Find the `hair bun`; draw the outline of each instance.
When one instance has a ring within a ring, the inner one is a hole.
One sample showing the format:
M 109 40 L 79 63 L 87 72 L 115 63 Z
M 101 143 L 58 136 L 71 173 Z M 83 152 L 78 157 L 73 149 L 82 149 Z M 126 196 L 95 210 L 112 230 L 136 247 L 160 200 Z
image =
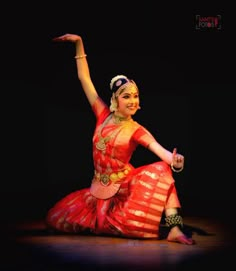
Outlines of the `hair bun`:
M 116 92 L 117 89 L 122 85 L 128 82 L 130 80 L 124 75 L 118 75 L 114 77 L 111 80 L 110 84 L 110 88 L 112 92 Z

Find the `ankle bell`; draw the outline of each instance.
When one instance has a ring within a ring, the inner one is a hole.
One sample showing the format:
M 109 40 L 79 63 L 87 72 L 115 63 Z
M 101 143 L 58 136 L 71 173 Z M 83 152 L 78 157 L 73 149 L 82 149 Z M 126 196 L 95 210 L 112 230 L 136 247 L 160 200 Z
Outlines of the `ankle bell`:
M 181 216 L 177 214 L 172 214 L 174 215 L 170 215 L 165 218 L 166 224 L 168 227 L 172 228 L 176 226 L 178 226 L 182 228 L 183 228 L 183 220 Z

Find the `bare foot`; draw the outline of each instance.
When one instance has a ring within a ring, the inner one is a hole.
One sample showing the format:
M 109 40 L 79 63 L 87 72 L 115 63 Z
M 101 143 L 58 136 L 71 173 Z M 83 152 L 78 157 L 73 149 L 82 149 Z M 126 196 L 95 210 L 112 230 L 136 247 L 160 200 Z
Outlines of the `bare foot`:
M 171 229 L 168 235 L 167 240 L 167 241 L 171 242 L 175 242 L 188 245 L 192 245 L 196 243 L 195 242 L 192 238 L 187 237 L 179 228 L 180 227 L 175 227 Z

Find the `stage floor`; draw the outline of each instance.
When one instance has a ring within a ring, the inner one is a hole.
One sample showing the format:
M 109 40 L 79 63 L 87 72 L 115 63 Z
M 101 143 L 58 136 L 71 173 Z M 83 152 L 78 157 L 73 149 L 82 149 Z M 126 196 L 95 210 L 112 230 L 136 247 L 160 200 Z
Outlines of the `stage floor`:
M 2 231 L 3 237 L 3 247 L 2 251 L 1 270 L 5 271 L 22 270 L 47 271 L 74 270 L 78 271 L 83 270 L 117 270 L 121 271 L 132 270 L 187 270 L 189 271 L 210 268 L 228 268 L 234 261 L 233 236 L 230 227 L 223 221 L 219 219 L 210 219 L 206 217 L 184 217 L 184 228 L 187 233 L 191 234 L 196 243 L 195 245 L 191 246 L 168 242 L 164 239 L 158 240 L 143 240 L 112 237 L 84 235 L 54 234 L 48 232 L 45 227 L 43 221 L 26 221 L 8 224 Z M 165 234 L 165 226 L 162 226 L 163 238 Z

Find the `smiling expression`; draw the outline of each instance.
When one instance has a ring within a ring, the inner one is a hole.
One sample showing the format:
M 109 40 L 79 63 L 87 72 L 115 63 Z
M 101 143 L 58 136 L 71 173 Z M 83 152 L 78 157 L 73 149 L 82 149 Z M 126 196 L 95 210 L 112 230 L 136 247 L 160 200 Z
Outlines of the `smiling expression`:
M 139 102 L 140 104 L 139 96 L 139 92 L 135 84 L 128 84 L 125 88 L 121 90 L 119 94 L 116 97 L 118 105 L 117 110 L 117 114 L 118 112 L 120 116 L 127 117 L 131 115 L 134 115 L 139 108 Z

